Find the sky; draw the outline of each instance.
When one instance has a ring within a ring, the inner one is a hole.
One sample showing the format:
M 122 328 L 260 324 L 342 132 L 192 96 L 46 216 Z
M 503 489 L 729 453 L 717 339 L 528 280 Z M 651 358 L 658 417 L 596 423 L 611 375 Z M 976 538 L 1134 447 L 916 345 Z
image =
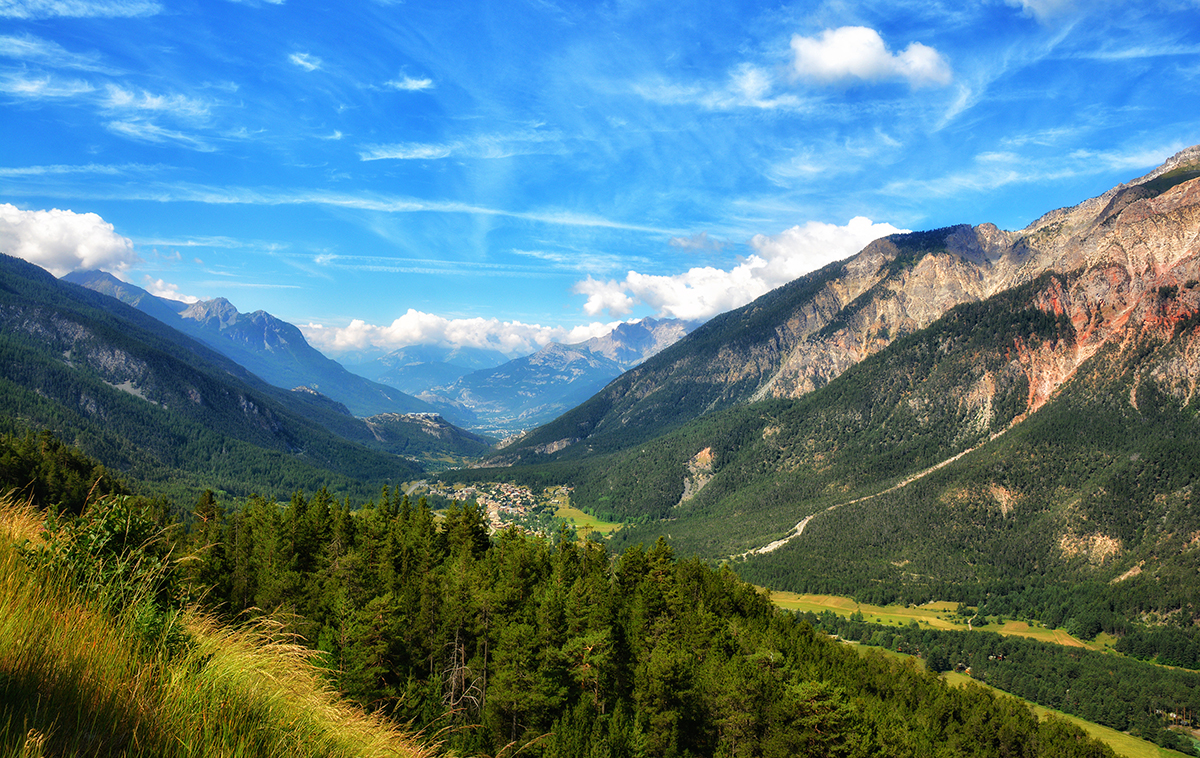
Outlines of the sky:
M 705 320 L 896 231 L 990 222 L 1010 231 L 1141 175 L 1200 138 L 1200 0 L 889 0 L 885 2 L 605 2 L 401 0 L 0 0 L 0 251 L 31 260 L 56 274 L 97 267 L 162 296 L 188 301 L 224 296 L 243 312 L 265 310 L 302 328 L 311 343 L 333 357 L 350 358 L 416 344 L 466 345 L 527 354 L 550 341 L 577 342 L 643 316 Z

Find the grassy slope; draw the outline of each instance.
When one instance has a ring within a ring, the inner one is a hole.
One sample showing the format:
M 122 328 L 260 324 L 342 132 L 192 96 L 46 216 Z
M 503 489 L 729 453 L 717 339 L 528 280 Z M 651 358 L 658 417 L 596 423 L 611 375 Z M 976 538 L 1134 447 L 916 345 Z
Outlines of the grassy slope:
M 39 516 L 5 503 L 0 510 L 0 756 L 76 755 L 121 756 L 431 756 L 408 734 L 338 699 L 316 673 L 312 653 L 275 637 L 269 625 L 238 629 L 224 628 L 202 614 L 187 611 L 177 619 L 192 643 L 172 652 L 139 643 L 138 619 L 130 613 L 116 619 L 63 583 L 40 581 L 25 566 L 13 544 L 39 535 Z

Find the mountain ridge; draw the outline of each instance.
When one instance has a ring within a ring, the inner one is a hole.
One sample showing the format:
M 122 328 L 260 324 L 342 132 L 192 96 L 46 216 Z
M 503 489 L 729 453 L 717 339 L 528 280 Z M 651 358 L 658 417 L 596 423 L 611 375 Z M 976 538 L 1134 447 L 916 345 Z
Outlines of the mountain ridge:
M 925 328 L 955 305 L 978 301 L 1052 271 L 1063 272 L 1110 259 L 1115 267 L 1110 273 L 1129 284 L 1153 269 L 1156 276 L 1195 251 L 1196 189 L 1193 179 L 1200 164 L 1200 146 L 1186 149 L 1146 175 L 1079 204 L 1049 212 L 1019 232 L 1005 232 L 989 223 L 894 235 L 873 242 L 856 255 L 799 278 L 744 307 L 716 317 L 671 348 L 613 381 L 605 390 L 553 422 L 534 430 L 490 459 L 495 466 L 588 454 L 587 450 L 613 450 L 624 444 L 619 438 L 641 441 L 680 425 L 680 420 L 770 397 L 798 397 L 826 385 L 852 365 L 889 346 L 896 338 Z M 585 439 L 588 447 L 576 454 L 570 447 Z
M 390 412 L 401 413 L 435 412 L 433 407 L 394 388 L 368 380 L 349 371 L 310 346 L 298 328 L 261 310 L 244 314 L 224 297 L 184 304 L 158 297 L 99 270 L 66 274 L 64 280 L 114 297 L 207 344 L 275 386 L 290 389 L 303 386 L 320 392 L 343 404 L 354 414 L 361 417 Z

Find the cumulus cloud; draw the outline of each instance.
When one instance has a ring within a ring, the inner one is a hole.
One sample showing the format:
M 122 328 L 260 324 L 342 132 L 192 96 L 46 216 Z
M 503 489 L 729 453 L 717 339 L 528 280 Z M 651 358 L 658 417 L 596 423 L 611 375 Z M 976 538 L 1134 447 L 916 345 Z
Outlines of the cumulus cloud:
M 24 19 L 42 19 L 58 17 L 134 17 L 154 15 L 160 12 L 162 8 L 159 3 L 146 0 L 2 0 L 0 4 L 0 17 Z
M 448 319 L 437 315 L 411 309 L 387 326 L 372 325 L 356 318 L 346 327 L 328 327 L 318 324 L 309 324 L 300 328 L 308 341 L 322 351 L 335 354 L 374 348 L 390 350 L 412 345 L 436 345 L 492 349 L 513 356 L 530 354 L 552 342 L 572 344 L 609 333 L 619 322 L 590 324 L 569 329 L 516 322 L 503 322 L 495 318 Z
M 125 270 L 137 262 L 132 241 L 116 233 L 113 226 L 94 213 L 76 213 L 68 210 L 30 211 L 21 210 L 10 204 L 0 204 L 0 251 L 23 259 L 46 269 L 57 277 L 76 270 L 100 269 L 115 273 Z
M 587 297 L 583 310 L 592 317 L 605 311 L 615 318 L 628 314 L 638 304 L 650 305 L 658 316 L 694 320 L 705 319 L 745 304 L 779 286 L 828 263 L 848 257 L 880 237 L 904 231 L 885 223 L 876 224 L 864 217 L 855 217 L 844 226 L 815 222 L 793 227 L 774 236 L 756 235 L 749 243 L 755 252 L 727 271 L 713 267 L 697 267 L 676 275 L 648 275 L 630 271 L 623 280 L 602 281 L 589 278 L 576 284 L 574 291 Z
M 198 297 L 180 294 L 178 285 L 164 281 L 163 279 L 154 279 L 147 274 L 144 278 L 143 289 L 158 297 L 182 302 L 190 304 L 201 301 Z
M 307 53 L 296 52 L 289 55 L 289 61 L 298 66 L 310 72 L 319 69 L 323 63 L 320 58 Z
M 937 50 L 915 41 L 899 54 L 890 51 L 877 31 L 866 27 L 842 27 L 837 29 L 827 29 L 816 37 L 793 36 L 791 46 L 794 53 L 794 72 L 798 77 L 820 83 L 847 83 L 856 80 L 870 81 L 906 80 L 914 87 L 948 84 L 953 77 L 949 65 Z

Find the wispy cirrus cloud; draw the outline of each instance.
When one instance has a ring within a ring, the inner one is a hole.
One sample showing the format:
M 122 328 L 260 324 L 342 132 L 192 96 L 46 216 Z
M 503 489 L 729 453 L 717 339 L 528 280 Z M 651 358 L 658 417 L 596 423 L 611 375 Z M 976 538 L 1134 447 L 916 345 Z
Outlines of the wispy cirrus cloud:
M 361 161 L 390 160 L 437 160 L 452 157 L 486 159 L 499 159 L 523 155 L 544 154 L 560 154 L 564 151 L 561 145 L 562 136 L 556 133 L 529 130 L 507 134 L 479 135 L 454 141 L 441 143 L 403 143 L 368 145 L 358 152 Z
M 135 164 L 119 164 L 115 165 L 95 164 L 84 164 L 82 165 L 45 165 L 14 167 L 0 167 L 0 177 L 28 177 L 83 174 L 116 175 L 143 174 L 169 168 L 163 165 Z
M 719 251 L 730 246 L 730 242 L 709 236 L 706 230 L 687 237 L 673 237 L 668 241 L 671 246 L 679 249 L 691 251 Z
M 152 0 L 0 0 L 0 17 L 31 20 L 64 17 L 86 18 L 91 17 L 137 17 L 155 15 L 162 11 L 162 5 Z
M 384 83 L 384 87 L 395 90 L 404 91 L 422 91 L 434 88 L 434 84 L 431 78 L 415 78 L 405 75 L 395 80 L 390 80 Z
M 645 100 L 665 104 L 684 104 L 697 105 L 708 110 L 723 111 L 742 109 L 755 109 L 769 111 L 801 111 L 809 109 L 811 105 L 809 101 L 790 92 L 776 93 L 778 83 L 775 76 L 767 69 L 747 63 L 742 63 L 730 71 L 726 81 L 707 84 L 680 84 L 662 79 L 641 81 L 633 85 L 633 91 Z
M 96 88 L 90 83 L 84 80 L 64 78 L 47 74 L 32 76 L 22 71 L 0 72 L 0 92 L 28 100 L 59 99 L 74 98 L 92 93 Z
M 295 65 L 310 72 L 320 69 L 323 63 L 322 59 L 305 52 L 296 52 L 288 55 L 288 60 Z
M 901 52 L 893 53 L 876 30 L 865 27 L 848 26 L 823 31 L 816 37 L 792 36 L 791 47 L 794 54 L 793 66 L 795 75 L 799 78 L 821 84 L 845 84 L 857 81 L 873 82 L 891 80 L 904 80 L 914 87 L 949 85 L 953 77 L 949 64 L 937 50 L 918 42 L 912 42 Z
M 92 53 L 77 53 L 69 51 L 57 43 L 27 33 L 19 35 L 0 35 L 0 56 L 61 69 L 69 69 L 114 74 L 118 71 L 102 63 L 99 55 Z
M 190 202 L 217 205 L 246 205 L 271 206 L 317 205 L 334 208 L 389 213 L 435 213 L 506 217 L 553 226 L 612 229 L 669 237 L 682 235 L 682 230 L 623 222 L 592 214 L 553 209 L 520 211 L 454 202 L 431 201 L 418 198 L 380 195 L 335 193 L 320 191 L 238 188 L 176 183 L 135 183 L 104 188 L 79 186 L 61 190 L 60 195 L 78 198 L 162 202 Z M 45 189 L 39 193 L 49 197 L 60 196 L 53 191 Z
M 156 112 L 169 114 L 175 117 L 191 119 L 205 119 L 210 115 L 212 102 L 177 94 L 167 95 L 154 94 L 144 90 L 136 91 L 110 83 L 106 88 L 106 94 L 102 104 L 106 109 Z
M 1097 151 L 1080 149 L 1059 155 L 1029 155 L 1009 150 L 983 152 L 976 156 L 970 170 L 923 180 L 896 181 L 884 186 L 882 193 L 908 197 L 946 197 L 968 192 L 989 192 L 1009 185 L 1034 184 L 1099 174 L 1104 172 L 1148 169 L 1160 164 L 1167 158 L 1187 146 L 1185 142 L 1177 141 L 1151 148 L 1140 145 L 1126 150 Z
M 107 122 L 104 127 L 115 134 L 139 141 L 158 144 L 174 144 L 201 152 L 214 152 L 217 148 L 199 137 L 178 130 L 166 128 L 147 120 L 134 119 Z
M 538 267 L 501 263 L 490 263 L 482 261 L 465 262 L 461 260 L 401 258 L 352 254 L 323 253 L 311 258 L 312 263 L 322 267 L 378 273 L 465 276 L 487 275 L 496 276 L 545 277 L 553 274 Z M 291 257 L 309 257 L 303 254 L 295 254 Z

